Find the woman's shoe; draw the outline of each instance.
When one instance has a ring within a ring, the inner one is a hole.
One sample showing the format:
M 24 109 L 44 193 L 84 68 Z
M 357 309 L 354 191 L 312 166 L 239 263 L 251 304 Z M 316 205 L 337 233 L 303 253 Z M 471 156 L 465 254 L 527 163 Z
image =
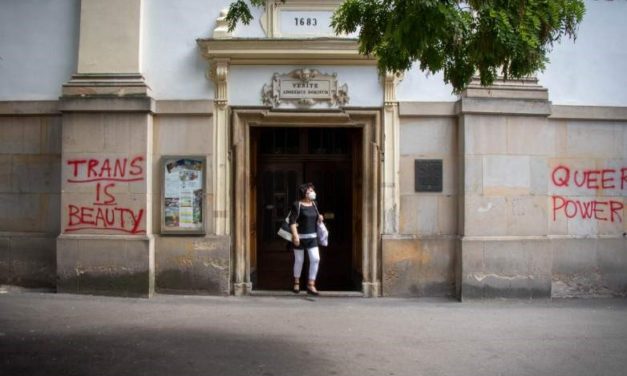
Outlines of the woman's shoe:
M 296 294 L 300 293 L 300 288 L 298 283 L 295 283 L 293 286 L 292 292 Z
M 311 286 L 307 286 L 307 294 L 310 295 L 318 296 L 319 294 L 319 293 L 315 288 L 315 287 Z M 313 289 L 311 288 L 313 287 Z

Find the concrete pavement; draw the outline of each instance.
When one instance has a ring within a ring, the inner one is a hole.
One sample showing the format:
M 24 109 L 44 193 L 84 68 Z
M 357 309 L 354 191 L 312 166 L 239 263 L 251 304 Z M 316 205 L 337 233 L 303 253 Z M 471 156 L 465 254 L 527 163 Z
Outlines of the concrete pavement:
M 220 297 L 157 295 L 151 299 L 139 299 L 72 295 L 24 291 L 0 290 L 0 358 L 0 375 L 225 375 L 303 375 L 412 375 L 569 375 L 625 375 L 627 368 L 627 300 L 564 300 L 460 302 L 434 299 L 261 297 Z

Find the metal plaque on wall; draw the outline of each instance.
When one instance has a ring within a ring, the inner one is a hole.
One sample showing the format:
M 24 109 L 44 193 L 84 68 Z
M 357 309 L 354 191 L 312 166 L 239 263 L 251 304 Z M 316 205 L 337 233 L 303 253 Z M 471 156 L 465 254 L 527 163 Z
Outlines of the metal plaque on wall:
M 415 162 L 415 192 L 442 192 L 443 184 L 442 160 L 421 160 L 417 159 Z
M 346 84 L 340 86 L 337 81 L 337 74 L 324 74 L 315 69 L 298 69 L 286 74 L 274 73 L 271 84 L 265 84 L 262 90 L 262 100 L 264 104 L 276 108 L 280 107 L 284 108 L 297 107 L 311 107 L 319 103 L 326 103 L 328 107 L 333 107 L 338 108 L 347 104 L 349 100 L 348 93 L 348 88 Z

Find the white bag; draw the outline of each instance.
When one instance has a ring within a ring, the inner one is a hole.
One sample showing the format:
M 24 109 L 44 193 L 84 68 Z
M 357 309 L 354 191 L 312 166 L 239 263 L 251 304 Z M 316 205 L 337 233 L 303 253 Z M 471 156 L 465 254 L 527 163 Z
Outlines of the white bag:
M 321 246 L 328 246 L 328 241 L 329 233 L 324 222 L 317 222 L 316 230 L 317 234 L 318 244 Z M 319 211 L 314 201 L 313 205 L 315 208 L 318 215 L 320 215 Z
M 328 239 L 329 233 L 324 223 L 325 222 L 321 222 L 317 224 L 317 233 L 318 241 L 319 245 L 324 246 L 328 246 Z

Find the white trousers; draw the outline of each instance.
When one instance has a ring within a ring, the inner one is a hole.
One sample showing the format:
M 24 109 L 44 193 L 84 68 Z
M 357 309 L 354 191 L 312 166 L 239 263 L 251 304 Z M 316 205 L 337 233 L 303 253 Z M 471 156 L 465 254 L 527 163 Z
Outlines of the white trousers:
M 307 248 L 309 259 L 309 271 L 308 280 L 315 280 L 318 270 L 320 260 L 319 247 Z M 304 249 L 294 249 L 295 261 L 293 270 L 294 272 L 294 278 L 300 278 L 304 261 Z

